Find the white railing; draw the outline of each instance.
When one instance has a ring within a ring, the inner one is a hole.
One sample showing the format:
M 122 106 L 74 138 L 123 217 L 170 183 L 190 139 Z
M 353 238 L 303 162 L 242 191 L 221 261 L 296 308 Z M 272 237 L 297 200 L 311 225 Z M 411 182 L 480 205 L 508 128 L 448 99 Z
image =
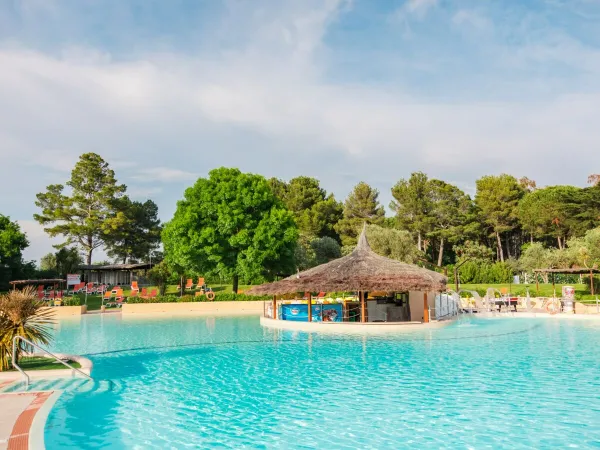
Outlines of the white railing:
M 65 361 L 36 344 L 25 338 L 21 336 L 15 336 L 13 340 L 12 353 L 12 366 L 22 374 L 26 381 L 26 386 L 28 386 L 30 382 L 30 378 L 28 374 L 17 364 L 17 355 L 18 341 L 22 341 L 31 346 L 39 350 L 65 366 L 71 369 L 73 377 L 77 373 L 78 373 L 88 379 L 93 380 L 90 376 L 82 371 L 74 367 Z

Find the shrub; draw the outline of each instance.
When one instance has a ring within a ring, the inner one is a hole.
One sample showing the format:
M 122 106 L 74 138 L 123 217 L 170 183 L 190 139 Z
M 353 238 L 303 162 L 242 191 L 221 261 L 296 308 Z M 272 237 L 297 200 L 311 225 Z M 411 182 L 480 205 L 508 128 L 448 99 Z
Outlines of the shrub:
M 81 300 L 79 297 L 75 296 L 76 297 L 68 297 L 63 299 L 62 304 L 65 306 L 81 306 Z
M 181 297 L 177 296 L 170 295 L 166 296 L 159 296 L 152 298 L 147 298 L 135 297 L 128 299 L 128 303 L 136 304 L 145 303 L 175 303 L 198 302 L 210 302 L 206 296 L 206 295 L 195 296 L 187 295 Z M 215 299 L 212 301 L 253 301 L 270 300 L 272 296 L 253 296 L 244 294 L 224 293 L 215 293 Z
M 45 345 L 49 344 L 52 339 L 51 331 L 54 311 L 38 300 L 34 288 L 27 288 L 22 291 L 13 290 L 4 295 L 0 296 L 0 370 L 7 370 L 9 366 L 9 360 L 12 350 L 12 343 L 15 336 L 21 336 L 35 343 Z M 18 349 L 17 360 L 22 351 L 31 351 L 31 346 L 25 344 L 21 341 Z
M 513 278 L 513 271 L 510 266 L 505 263 L 499 262 L 490 264 L 470 261 L 463 264 L 459 269 L 459 279 L 462 284 L 495 284 L 510 283 Z

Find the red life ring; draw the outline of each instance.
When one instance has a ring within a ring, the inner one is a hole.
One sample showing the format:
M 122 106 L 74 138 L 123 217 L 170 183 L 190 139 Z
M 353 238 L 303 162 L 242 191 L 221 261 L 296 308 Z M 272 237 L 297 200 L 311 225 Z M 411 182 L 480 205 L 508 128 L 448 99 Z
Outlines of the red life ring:
M 560 305 L 556 302 L 558 301 L 552 301 L 547 303 L 545 308 L 548 313 L 552 315 L 557 314 L 560 310 Z
M 206 296 L 209 301 L 213 301 L 215 297 L 215 293 L 211 291 L 210 291 L 206 293 Z

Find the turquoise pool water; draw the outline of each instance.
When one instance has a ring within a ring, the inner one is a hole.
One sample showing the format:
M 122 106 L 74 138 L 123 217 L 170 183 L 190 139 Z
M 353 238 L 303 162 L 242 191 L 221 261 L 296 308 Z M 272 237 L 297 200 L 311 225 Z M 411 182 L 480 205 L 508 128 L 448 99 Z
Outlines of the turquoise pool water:
M 93 377 L 114 382 L 107 387 L 105 380 L 85 389 L 66 390 L 51 412 L 45 434 L 48 449 L 81 448 L 149 449 L 218 448 L 324 448 L 333 449 L 434 448 L 600 448 L 600 322 L 538 319 L 482 319 L 453 324 L 443 329 L 413 332 L 393 337 L 349 337 L 273 331 L 260 328 L 257 318 L 194 318 L 146 320 L 109 315 L 82 317 L 81 322 L 60 322 L 53 350 L 89 355 L 95 364 Z

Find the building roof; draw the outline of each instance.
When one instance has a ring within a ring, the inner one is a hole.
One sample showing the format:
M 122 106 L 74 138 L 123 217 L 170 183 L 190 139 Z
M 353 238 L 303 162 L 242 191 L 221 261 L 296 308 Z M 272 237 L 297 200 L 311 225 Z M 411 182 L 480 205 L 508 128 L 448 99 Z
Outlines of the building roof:
M 11 281 L 8 283 L 15 285 L 25 285 L 46 284 L 55 283 L 66 282 L 66 280 L 64 279 L 57 278 L 55 279 L 39 279 L 17 280 Z
M 366 236 L 366 227 L 364 227 L 355 249 L 351 254 L 305 271 L 276 282 L 255 287 L 249 290 L 247 294 L 266 295 L 277 295 L 295 292 L 306 292 L 367 291 L 403 292 L 408 291 L 445 291 L 447 279 L 443 275 L 433 271 L 378 255 L 371 249 Z
M 78 266 L 78 269 L 83 270 L 108 271 L 129 270 L 148 269 L 152 268 L 153 264 L 149 263 L 138 263 L 134 264 L 120 264 L 98 265 L 84 265 Z

